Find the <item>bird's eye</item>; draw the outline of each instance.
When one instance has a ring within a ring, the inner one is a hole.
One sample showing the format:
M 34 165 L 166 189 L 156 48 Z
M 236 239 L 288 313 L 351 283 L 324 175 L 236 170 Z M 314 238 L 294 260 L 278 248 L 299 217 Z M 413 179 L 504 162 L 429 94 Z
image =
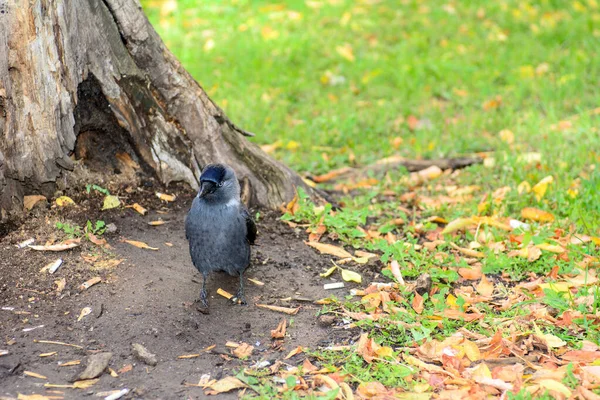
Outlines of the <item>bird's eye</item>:
M 218 187 L 222 187 L 223 186 L 223 182 L 219 182 L 218 185 Z

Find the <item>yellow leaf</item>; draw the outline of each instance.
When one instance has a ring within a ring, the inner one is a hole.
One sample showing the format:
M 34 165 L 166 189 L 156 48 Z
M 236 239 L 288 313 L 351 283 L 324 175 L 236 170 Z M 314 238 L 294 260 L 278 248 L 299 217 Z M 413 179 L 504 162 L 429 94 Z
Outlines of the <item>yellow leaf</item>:
M 531 191 L 531 186 L 528 181 L 523 181 L 518 185 L 517 190 L 519 194 L 528 193 Z
M 551 213 L 535 208 L 531 207 L 527 207 L 521 210 L 521 214 L 522 218 L 531 220 L 539 222 L 550 222 L 554 221 L 555 217 Z
M 566 251 L 562 246 L 558 245 L 553 245 L 546 243 L 542 243 L 535 246 L 539 248 L 539 249 L 555 253 L 562 253 Z
M 562 292 L 568 292 L 570 288 L 574 285 L 573 284 L 568 282 L 555 282 L 551 283 L 543 283 L 538 286 L 542 289 L 550 289 L 554 291 L 559 293 Z
M 340 268 L 343 280 L 351 282 L 361 283 L 362 279 L 361 275 L 355 272 L 349 270 L 343 269 Z
M 353 62 L 355 61 L 355 57 L 353 53 L 353 50 L 350 44 L 345 44 L 342 46 L 337 46 L 336 49 L 337 53 L 348 61 Z
M 238 347 L 234 349 L 232 353 L 238 358 L 243 359 L 244 359 L 248 357 L 252 354 L 254 348 L 255 347 L 246 343 L 241 343 Z
M 342 248 L 329 244 L 322 243 L 318 242 L 306 242 L 304 243 L 316 249 L 321 253 L 336 256 L 340 258 L 352 258 L 353 256 L 348 252 Z
M 288 359 L 294 356 L 303 352 L 304 350 L 302 346 L 297 346 L 297 347 L 288 353 L 284 359 Z
M 120 206 L 120 201 L 117 196 L 110 195 L 106 195 L 108 196 L 105 196 L 103 205 L 102 210 L 112 209 Z
M 568 388 L 563 384 L 557 381 L 550 379 L 543 379 L 538 382 L 540 386 L 541 387 L 550 391 L 554 391 L 562 394 L 567 397 L 570 397 L 572 393 L 570 389 Z
M 222 379 L 211 384 L 208 388 L 212 389 L 208 391 L 207 394 L 216 394 L 228 392 L 235 389 L 245 388 L 247 385 L 238 379 L 231 376 L 229 376 Z
M 208 38 L 203 47 L 203 49 L 205 52 L 209 52 L 215 47 L 215 43 L 214 39 L 210 38 Z
M 160 250 L 157 248 L 152 247 L 145 243 L 140 241 L 130 240 L 125 240 L 127 239 L 123 240 L 122 241 L 136 247 L 143 249 L 156 250 Z
M 46 396 L 38 394 L 26 395 L 19 393 L 17 399 L 20 400 L 50 400 L 50 398 Z
M 267 41 L 275 39 L 279 37 L 279 33 L 278 31 L 273 29 L 269 26 L 264 26 L 261 30 L 261 35 L 263 39 Z
M 508 144 L 512 144 L 514 141 L 514 133 L 511 131 L 507 129 L 506 129 L 499 131 L 499 136 L 501 140 Z
M 477 345 L 469 340 L 465 340 L 463 344 L 463 346 L 465 353 L 469 360 L 473 362 L 477 361 L 481 359 L 481 354 L 479 349 Z
M 566 345 L 566 342 L 554 335 L 550 334 L 546 334 L 542 333 L 538 326 L 534 323 L 534 328 L 536 336 L 537 336 L 543 340 L 549 347 L 554 348 L 562 347 Z
M 442 230 L 442 234 L 446 234 L 454 232 L 468 227 L 472 225 L 474 222 L 473 218 L 459 218 L 452 221 Z
M 483 362 L 472 368 L 470 369 L 471 375 L 474 379 L 476 377 L 483 378 L 492 378 L 492 376 L 491 372 L 487 366 L 484 362 Z
M 325 272 L 320 274 L 320 276 L 325 278 L 331 276 L 335 271 L 338 267 L 334 265 L 335 266 L 333 266 Z
M 537 200 L 540 201 L 544 196 L 547 190 L 548 186 L 552 183 L 553 183 L 554 179 L 552 176 L 547 176 L 541 180 L 535 185 L 533 186 L 532 191 L 533 191 L 535 195 Z
M 449 307 L 453 308 L 457 308 L 457 299 L 454 295 L 450 294 L 449 293 L 446 299 L 446 303 Z
M 376 350 L 376 354 L 380 357 L 383 358 L 388 357 L 392 357 L 393 355 L 393 349 L 390 347 L 386 346 L 382 346 Z

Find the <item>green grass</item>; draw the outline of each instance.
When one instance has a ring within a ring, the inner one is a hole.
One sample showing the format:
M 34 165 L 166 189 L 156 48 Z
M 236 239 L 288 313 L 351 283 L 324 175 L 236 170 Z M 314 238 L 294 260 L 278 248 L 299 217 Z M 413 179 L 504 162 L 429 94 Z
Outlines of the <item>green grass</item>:
M 361 321 L 358 325 L 380 344 L 398 349 L 411 343 L 450 337 L 461 327 L 491 337 L 505 320 L 518 320 L 525 336 L 533 329 L 523 323 L 530 303 L 548 307 L 560 313 L 570 310 L 595 313 L 600 305 L 600 294 L 582 286 L 575 295 L 544 288 L 544 295 L 500 312 L 486 302 L 476 305 L 485 316 L 481 321 L 468 322 L 433 318 L 449 306 L 446 301 L 460 284 L 457 268 L 469 266 L 463 256 L 458 260 L 450 242 L 466 249 L 480 232 L 507 245 L 505 252 L 482 248 L 481 269 L 487 275 L 504 275 L 516 283 L 533 275 L 545 277 L 557 266 L 559 276 L 581 272 L 580 263 L 599 252 L 594 243 L 568 247 L 568 257 L 562 259 L 547 251 L 534 262 L 507 254 L 520 248 L 500 227 L 480 226 L 480 230 L 442 236 L 446 242 L 431 252 L 413 247 L 438 230 L 438 223 L 426 220 L 436 215 L 448 221 L 461 217 L 498 216 L 522 220 L 521 209 L 533 206 L 551 213 L 557 218 L 551 223 L 530 222 L 532 229 L 522 233 L 522 243 L 551 244 L 560 231 L 600 237 L 600 100 L 600 6 L 597 1 L 518 0 L 441 2 L 433 0 L 329 1 L 247 1 L 143 0 L 145 11 L 165 42 L 209 94 L 239 126 L 256 133 L 255 143 L 277 146 L 272 155 L 304 175 L 316 175 L 338 167 L 366 165 L 387 156 L 400 155 L 409 158 L 439 158 L 479 152 L 492 152 L 495 164 L 473 166 L 450 177 L 442 177 L 416 188 L 410 185 L 407 172 L 400 170 L 379 178 L 370 188 L 357 190 L 340 199 L 344 207 L 336 212 L 329 206 L 319 208 L 300 195 L 300 209 L 283 219 L 309 224 L 314 229 L 321 224 L 347 247 L 375 252 L 384 264 L 397 259 L 405 279 L 429 273 L 438 292 L 425 298 L 422 316 L 410 307 L 415 293 L 402 293 L 404 301 L 393 304 L 405 311 L 389 317 L 407 324 L 420 323 L 420 328 L 406 329 L 389 321 Z M 398 378 L 410 375 L 410 366 L 378 361 L 367 365 L 357 354 L 321 351 L 310 354 L 324 365 L 341 368 L 353 384 L 374 381 L 409 390 L 415 382 Z M 600 342 L 596 321 L 575 320 L 580 330 L 540 323 L 540 329 L 577 348 L 583 339 Z M 531 192 L 519 193 L 517 188 L 525 182 L 532 186 L 549 175 L 554 181 L 540 200 Z M 469 200 L 452 204 L 442 199 L 452 187 L 475 187 Z M 340 310 L 369 311 L 354 298 L 332 304 L 321 312 Z M 270 398 L 278 389 L 272 384 L 250 376 L 259 398 Z M 510 188 L 502 201 L 491 200 L 498 188 Z M 413 192 L 420 196 L 417 206 L 401 196 Z M 540 153 L 540 161 L 528 162 L 522 158 L 527 153 Z M 365 230 L 381 233 L 380 239 L 367 239 Z M 578 384 L 571 372 L 564 383 L 574 387 Z M 509 293 L 513 288 L 496 284 L 496 291 Z M 509 398 L 527 399 L 532 397 L 524 391 Z M 294 391 L 283 391 L 283 398 L 297 398 Z M 388 233 L 396 235 L 396 243 L 384 239 Z M 466 300 L 457 294 L 456 304 L 462 307 Z M 407 223 L 398 226 L 391 223 L 399 217 Z

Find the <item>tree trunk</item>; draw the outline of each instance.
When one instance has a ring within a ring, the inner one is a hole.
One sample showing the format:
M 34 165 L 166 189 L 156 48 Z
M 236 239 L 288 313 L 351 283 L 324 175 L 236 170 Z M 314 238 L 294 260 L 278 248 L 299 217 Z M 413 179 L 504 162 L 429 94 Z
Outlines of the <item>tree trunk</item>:
M 209 162 L 222 162 L 232 165 L 241 180 L 251 183 L 251 204 L 274 208 L 293 197 L 296 186 L 303 185 L 301 178 L 280 163 L 272 159 L 243 137 L 250 134 L 235 126 L 167 49 L 145 16 L 138 0 L 0 0 L 0 205 L 4 216 L 9 209 L 21 208 L 23 195 L 39 193 L 51 196 L 56 189 L 68 185 L 69 178 L 82 162 L 89 168 L 101 169 L 106 173 L 151 173 L 165 185 L 175 181 L 183 181 L 195 188 L 202 167 Z

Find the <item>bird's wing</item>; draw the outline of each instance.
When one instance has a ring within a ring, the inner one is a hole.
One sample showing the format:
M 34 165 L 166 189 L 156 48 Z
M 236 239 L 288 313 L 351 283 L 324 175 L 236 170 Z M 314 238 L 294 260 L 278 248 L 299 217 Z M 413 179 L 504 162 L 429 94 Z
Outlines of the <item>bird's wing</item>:
M 250 244 L 254 244 L 257 234 L 257 228 L 254 221 L 248 212 L 245 207 L 241 206 L 241 213 L 245 220 L 246 224 L 247 232 L 246 237 L 248 241 Z

